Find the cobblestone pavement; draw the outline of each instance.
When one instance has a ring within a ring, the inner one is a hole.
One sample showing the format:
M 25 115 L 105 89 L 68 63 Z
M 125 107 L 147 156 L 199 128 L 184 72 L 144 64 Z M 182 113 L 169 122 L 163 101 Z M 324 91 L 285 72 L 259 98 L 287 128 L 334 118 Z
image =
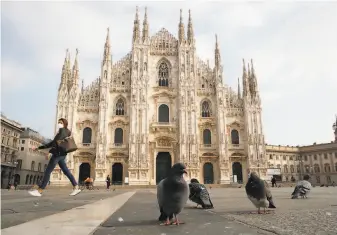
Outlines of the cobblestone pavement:
M 271 188 L 273 197 L 277 208 L 269 214 L 250 214 L 256 210 L 252 203 L 247 199 L 244 188 L 238 189 L 211 189 L 211 194 L 215 207 L 212 211 L 223 216 L 223 217 L 265 230 L 284 235 L 321 235 L 337 234 L 337 187 L 314 187 L 307 199 L 289 199 L 294 188 Z
M 31 197 L 26 190 L 15 191 L 1 190 L 1 229 L 13 226 L 33 220 L 65 211 L 90 203 L 126 192 L 126 190 L 106 191 L 107 190 L 91 191 L 86 190 L 75 197 L 68 196 L 71 190 L 67 189 L 60 190 L 46 190 L 42 197 Z
M 266 215 L 250 214 L 257 211 L 247 198 L 244 188 L 211 189 L 210 192 L 215 209 L 209 210 L 194 209 L 195 204 L 189 202 L 180 218 L 187 223 L 180 226 L 160 226 L 156 220 L 159 214 L 156 202 L 155 189 L 129 190 L 119 189 L 115 191 L 98 190 L 94 191 L 85 191 L 75 197 L 68 196 L 69 192 L 65 189 L 48 191 L 40 198 L 29 197 L 26 191 L 2 191 L 1 210 L 2 219 L 1 223 L 2 235 L 18 234 L 24 231 L 26 235 L 50 234 L 79 235 L 91 234 L 100 235 L 128 235 L 135 234 L 140 235 L 144 234 L 165 235 L 191 234 L 195 235 L 210 234 L 234 234 L 238 235 L 259 234 L 310 235 L 337 234 L 337 188 L 319 188 L 315 187 L 308 199 L 291 200 L 290 195 L 294 188 L 271 188 L 277 209 Z

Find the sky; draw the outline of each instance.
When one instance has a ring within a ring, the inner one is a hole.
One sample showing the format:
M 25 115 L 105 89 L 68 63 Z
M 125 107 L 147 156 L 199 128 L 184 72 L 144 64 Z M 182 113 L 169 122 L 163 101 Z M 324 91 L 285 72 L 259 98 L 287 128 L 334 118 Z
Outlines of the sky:
M 215 34 L 217 34 L 224 68 L 224 82 L 237 89 L 237 78 L 242 76 L 242 57 L 247 60 L 253 59 L 262 101 L 263 117 L 263 127 L 267 144 L 284 145 L 309 145 L 315 142 L 319 143 L 333 141 L 332 125 L 336 118 L 337 106 L 337 2 L 291 2 L 287 1 L 283 3 L 202 1 L 138 2 L 55 2 L 51 1 L 39 2 L 1 2 L 1 110 L 6 116 L 34 129 L 49 138 L 53 136 L 56 111 L 56 100 L 66 48 L 68 47 L 74 60 L 76 47 L 79 49 L 79 58 L 80 76 L 87 85 L 99 76 L 107 27 L 110 27 L 110 37 L 114 62 L 121 58 L 131 50 L 132 29 L 136 6 L 139 6 L 140 17 L 142 22 L 145 6 L 147 7 L 151 36 L 164 27 L 177 37 L 179 18 L 179 8 L 183 9 L 184 22 L 186 27 L 188 18 L 188 10 L 191 9 L 198 56 L 214 65 Z

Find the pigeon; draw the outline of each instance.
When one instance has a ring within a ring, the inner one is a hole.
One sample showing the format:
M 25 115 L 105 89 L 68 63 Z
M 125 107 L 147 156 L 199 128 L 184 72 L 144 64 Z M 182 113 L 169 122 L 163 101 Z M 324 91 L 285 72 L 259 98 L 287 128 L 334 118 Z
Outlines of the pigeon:
M 303 198 L 307 198 L 308 193 L 309 194 L 312 187 L 310 182 L 308 180 L 311 178 L 307 175 L 305 175 L 303 179 L 305 180 L 300 181 L 297 183 L 295 188 L 292 194 L 291 200 L 292 199 L 297 199 L 300 195 Z
M 161 205 L 163 214 L 166 216 L 166 221 L 163 225 L 171 225 L 170 219 L 171 215 L 175 217 L 175 221 L 172 224 L 178 225 L 184 223 L 178 220 L 178 215 L 182 210 L 186 203 L 188 198 L 188 186 L 184 178 L 183 179 L 183 174 L 187 174 L 185 165 L 181 163 L 177 163 L 173 165 L 167 178 L 164 179 L 161 185 L 162 189 L 159 196 L 159 201 Z
M 266 208 L 276 208 L 276 207 L 272 199 L 272 194 L 271 194 L 269 186 L 267 182 L 263 180 L 261 180 L 255 172 L 253 172 L 249 175 L 248 180 L 248 182 L 245 187 L 247 195 L 250 200 L 258 209 L 258 214 L 261 214 L 260 209 L 262 206 L 264 209 L 264 213 L 266 213 L 265 207 Z
M 210 209 L 214 208 L 208 192 L 206 188 L 203 184 L 200 184 L 198 180 L 193 178 L 192 180 L 191 178 L 191 182 L 189 185 L 190 194 L 189 195 L 189 200 L 196 203 L 198 208 L 198 205 L 201 205 L 203 209 Z
M 162 201 L 163 197 L 162 198 L 163 192 L 162 194 L 163 187 L 163 183 L 165 179 L 164 179 L 160 181 L 157 186 L 157 198 L 160 211 L 160 215 L 158 219 L 160 221 L 166 221 L 167 217 L 167 216 L 163 211 L 162 205 Z M 170 215 L 169 218 L 170 221 L 173 217 L 173 215 Z

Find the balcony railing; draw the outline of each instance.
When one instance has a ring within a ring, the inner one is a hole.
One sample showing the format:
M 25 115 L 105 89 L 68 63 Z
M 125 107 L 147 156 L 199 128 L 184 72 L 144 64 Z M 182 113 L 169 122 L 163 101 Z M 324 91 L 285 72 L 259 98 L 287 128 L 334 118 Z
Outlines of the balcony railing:
M 123 143 L 114 143 L 110 145 L 110 148 L 114 148 L 123 149 L 128 147 L 128 145 Z
M 214 149 L 218 146 L 215 144 L 200 144 L 200 148 L 203 149 Z
M 242 144 L 229 144 L 228 148 L 231 149 L 244 149 L 244 145 Z
M 95 144 L 93 143 L 83 143 L 79 144 L 79 147 L 82 148 L 94 148 L 95 146 Z
M 153 122 L 152 125 L 161 126 L 169 126 L 174 125 L 177 123 L 175 122 Z

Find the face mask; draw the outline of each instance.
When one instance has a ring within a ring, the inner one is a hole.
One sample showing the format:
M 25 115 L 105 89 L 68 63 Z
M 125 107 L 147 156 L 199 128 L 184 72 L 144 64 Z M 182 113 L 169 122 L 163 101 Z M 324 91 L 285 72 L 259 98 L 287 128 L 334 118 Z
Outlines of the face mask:
M 58 126 L 58 128 L 63 128 L 65 126 L 63 124 L 59 123 Z

